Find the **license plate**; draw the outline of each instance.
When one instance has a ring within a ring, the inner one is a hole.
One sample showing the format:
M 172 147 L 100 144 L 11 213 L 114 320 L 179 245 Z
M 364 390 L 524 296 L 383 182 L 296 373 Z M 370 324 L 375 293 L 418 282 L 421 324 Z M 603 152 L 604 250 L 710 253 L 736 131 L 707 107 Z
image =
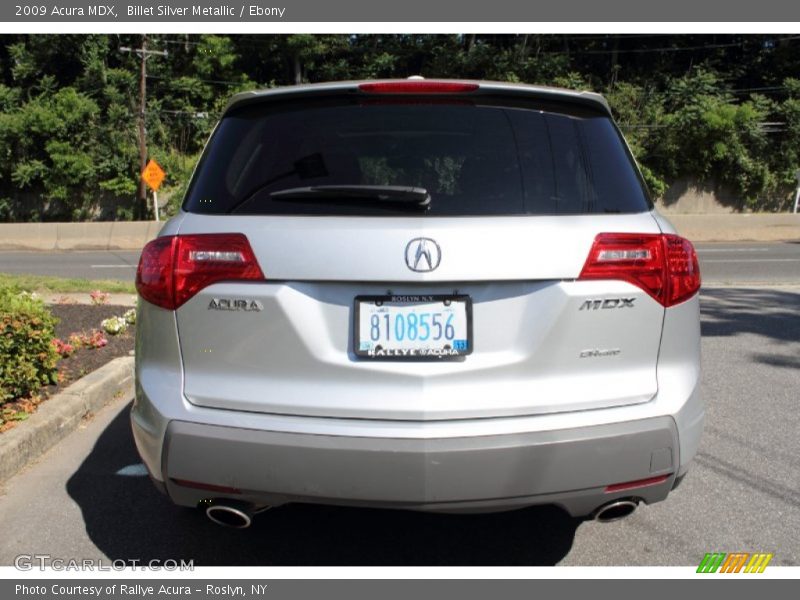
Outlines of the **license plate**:
M 454 358 L 472 353 L 471 302 L 467 295 L 400 295 L 395 296 L 360 296 L 355 298 L 354 344 L 355 354 L 360 357 L 378 359 L 400 359 L 404 358 L 431 359 Z

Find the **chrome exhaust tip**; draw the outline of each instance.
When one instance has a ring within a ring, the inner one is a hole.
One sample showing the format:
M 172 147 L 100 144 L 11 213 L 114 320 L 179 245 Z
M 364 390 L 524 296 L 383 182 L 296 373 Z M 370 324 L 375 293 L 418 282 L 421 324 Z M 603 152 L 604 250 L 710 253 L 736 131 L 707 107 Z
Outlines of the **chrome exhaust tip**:
M 638 501 L 631 499 L 619 499 L 603 505 L 594 511 L 592 517 L 594 520 L 605 523 L 619 520 L 629 516 L 635 511 L 638 506 Z
M 213 501 L 206 509 L 206 515 L 210 520 L 219 525 L 239 529 L 244 529 L 249 527 L 252 523 L 254 512 L 254 508 L 251 504 L 240 501 L 224 499 L 219 499 Z

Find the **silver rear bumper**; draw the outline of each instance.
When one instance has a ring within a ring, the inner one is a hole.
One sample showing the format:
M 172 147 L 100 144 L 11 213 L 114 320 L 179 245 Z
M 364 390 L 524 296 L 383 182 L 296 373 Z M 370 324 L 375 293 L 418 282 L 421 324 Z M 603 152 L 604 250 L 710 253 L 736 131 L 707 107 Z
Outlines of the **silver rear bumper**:
M 507 509 L 536 504 L 558 504 L 574 516 L 583 516 L 615 498 L 634 496 L 648 503 L 664 500 L 673 484 L 680 464 L 677 427 L 672 417 L 665 416 L 633 421 L 543 432 L 432 439 L 405 439 L 317 435 L 277 432 L 173 421 L 167 426 L 161 468 L 168 495 L 178 504 L 192 506 L 209 497 L 237 498 L 259 504 L 278 505 L 293 501 L 453 512 Z M 655 477 L 668 474 L 665 482 L 628 491 L 604 493 L 607 485 Z M 177 484 L 176 479 L 238 489 L 240 494 L 212 492 Z M 134 419 L 134 435 L 141 435 Z

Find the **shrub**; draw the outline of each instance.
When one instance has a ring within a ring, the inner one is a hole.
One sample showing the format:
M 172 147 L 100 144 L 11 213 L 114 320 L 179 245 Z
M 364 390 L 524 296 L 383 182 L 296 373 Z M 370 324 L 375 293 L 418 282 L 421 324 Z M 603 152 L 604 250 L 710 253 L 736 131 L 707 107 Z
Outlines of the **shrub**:
M 113 316 L 102 321 L 101 325 L 105 331 L 111 335 L 116 335 L 126 331 L 128 324 L 124 317 Z
M 57 353 L 63 358 L 67 358 L 73 353 L 75 349 L 73 345 L 58 338 L 54 338 L 52 342 L 53 347 L 55 348 Z
M 102 332 L 94 328 L 89 334 L 81 333 L 74 333 L 69 336 L 69 343 L 76 348 L 85 348 L 94 349 L 101 348 L 107 345 L 107 339 Z
M 90 294 L 91 301 L 93 305 L 104 305 L 108 303 L 110 297 L 109 293 L 98 290 L 93 290 Z
M 59 355 L 53 343 L 55 327 L 57 320 L 39 298 L 10 287 L 1 287 L 0 292 L 0 404 L 12 399 L 29 396 L 39 390 L 41 386 L 56 382 L 57 372 L 56 365 L 59 359 Z

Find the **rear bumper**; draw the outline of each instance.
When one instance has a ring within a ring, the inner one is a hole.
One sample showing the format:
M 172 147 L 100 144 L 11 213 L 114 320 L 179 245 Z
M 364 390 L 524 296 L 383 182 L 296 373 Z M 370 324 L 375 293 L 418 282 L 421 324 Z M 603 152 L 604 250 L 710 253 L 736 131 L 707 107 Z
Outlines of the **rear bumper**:
M 665 499 L 672 486 L 679 466 L 677 430 L 673 418 L 663 417 L 644 420 L 564 430 L 462 438 L 428 439 L 400 439 L 313 435 L 265 431 L 174 421 L 167 428 L 161 466 L 167 491 L 174 503 L 191 506 L 208 497 L 231 497 L 262 504 L 278 505 L 295 501 L 450 512 L 505 509 L 535 504 L 558 504 L 575 516 L 583 516 L 615 498 L 633 496 L 650 503 Z M 668 474 L 665 482 L 624 492 L 605 493 L 606 485 L 654 477 Z M 178 479 L 240 489 L 240 494 L 211 492 L 177 484 Z

